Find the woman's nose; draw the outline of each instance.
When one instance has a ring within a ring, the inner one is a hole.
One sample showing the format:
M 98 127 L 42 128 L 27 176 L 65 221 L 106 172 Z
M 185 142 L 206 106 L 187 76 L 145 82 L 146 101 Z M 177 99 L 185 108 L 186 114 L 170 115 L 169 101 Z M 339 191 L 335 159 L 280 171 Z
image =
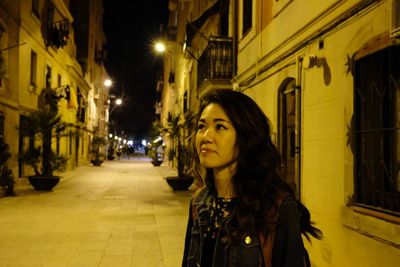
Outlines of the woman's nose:
M 211 130 L 209 129 L 207 129 L 204 133 L 202 138 L 203 140 L 203 142 L 211 142 L 213 137 L 213 134 Z

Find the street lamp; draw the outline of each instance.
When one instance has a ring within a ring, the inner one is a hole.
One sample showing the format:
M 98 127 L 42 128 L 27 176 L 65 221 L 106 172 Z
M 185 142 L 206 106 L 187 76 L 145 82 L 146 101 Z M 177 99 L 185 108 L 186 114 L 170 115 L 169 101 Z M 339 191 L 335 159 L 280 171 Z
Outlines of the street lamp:
M 122 100 L 123 99 L 119 98 L 115 100 L 114 103 L 114 104 L 109 111 L 109 117 L 113 111 L 114 111 L 116 107 L 122 105 Z
M 104 84 L 106 87 L 110 87 L 112 84 L 112 80 L 111 79 L 107 79 L 104 81 Z
M 161 53 L 165 52 L 166 48 L 165 44 L 161 42 L 157 42 L 155 45 L 155 48 L 157 52 Z

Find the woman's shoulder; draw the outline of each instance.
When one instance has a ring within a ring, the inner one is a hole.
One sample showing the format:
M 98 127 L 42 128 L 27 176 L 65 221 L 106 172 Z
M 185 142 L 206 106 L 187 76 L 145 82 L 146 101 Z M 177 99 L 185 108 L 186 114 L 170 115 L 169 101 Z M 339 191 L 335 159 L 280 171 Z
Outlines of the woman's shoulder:
M 277 214 L 278 220 L 279 221 L 285 220 L 289 217 L 299 217 L 300 215 L 299 205 L 298 201 L 295 196 L 294 196 L 290 194 L 286 194 L 281 200 L 279 205 Z
M 298 199 L 297 201 L 296 197 L 288 193 L 283 196 L 282 196 L 280 204 L 281 207 L 287 205 L 292 204 L 297 205 Z

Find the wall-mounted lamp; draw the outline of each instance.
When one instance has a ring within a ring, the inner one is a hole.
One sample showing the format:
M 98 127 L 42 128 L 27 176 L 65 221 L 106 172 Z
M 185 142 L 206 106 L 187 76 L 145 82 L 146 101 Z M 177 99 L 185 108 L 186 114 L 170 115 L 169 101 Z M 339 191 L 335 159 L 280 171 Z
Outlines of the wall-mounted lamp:
M 317 56 L 313 55 L 308 55 L 304 57 L 302 63 L 304 69 L 309 69 L 315 66 L 317 66 L 318 58 Z

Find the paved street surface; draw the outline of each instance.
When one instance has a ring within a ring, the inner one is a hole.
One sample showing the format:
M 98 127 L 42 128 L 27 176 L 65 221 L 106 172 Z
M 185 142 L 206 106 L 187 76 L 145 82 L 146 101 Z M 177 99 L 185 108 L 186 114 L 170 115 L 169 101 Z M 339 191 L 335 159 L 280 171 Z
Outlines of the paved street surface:
M 28 185 L 19 185 L 16 191 L 18 196 L 0 198 L 0 266 L 52 266 L 74 266 L 78 267 L 103 266 L 121 267 L 128 266 L 175 267 L 180 266 L 182 256 L 189 201 L 192 191 L 180 192 L 173 192 L 162 177 L 174 172 L 167 166 L 154 167 L 147 160 L 132 160 L 106 161 L 101 167 L 85 166 L 79 167 L 72 171 L 63 173 L 63 179 L 52 192 L 37 192 Z

